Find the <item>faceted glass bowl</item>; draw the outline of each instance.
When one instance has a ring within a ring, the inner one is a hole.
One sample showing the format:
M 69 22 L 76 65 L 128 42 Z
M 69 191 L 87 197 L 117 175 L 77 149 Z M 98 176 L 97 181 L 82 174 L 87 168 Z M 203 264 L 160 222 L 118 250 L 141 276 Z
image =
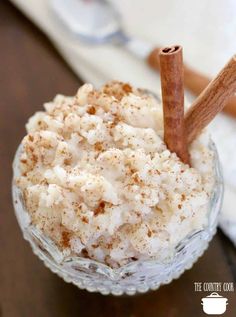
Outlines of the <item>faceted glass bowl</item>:
M 31 223 L 30 216 L 25 208 L 22 194 L 18 187 L 13 182 L 12 191 L 16 216 L 24 237 L 30 244 L 34 252 L 44 263 L 49 269 L 60 276 L 67 282 L 71 282 L 80 288 L 90 291 L 97 291 L 103 294 L 107 294 L 120 295 L 124 294 L 133 295 L 138 292 L 143 293 L 152 290 L 158 289 L 160 285 L 169 283 L 174 279 L 178 278 L 185 270 L 190 268 L 203 253 L 207 249 L 209 242 L 215 233 L 218 220 L 218 215 L 221 207 L 223 194 L 223 180 L 219 160 L 215 146 L 212 142 L 209 146 L 214 152 L 215 182 L 214 190 L 209 203 L 208 220 L 208 224 L 201 230 L 192 232 L 179 243 L 174 250 L 173 256 L 165 261 L 161 261 L 156 259 L 134 261 L 119 268 L 114 269 L 104 264 L 90 259 L 77 256 L 65 256 L 55 244 L 52 240 L 47 237 Z M 21 149 L 21 145 L 16 152 L 13 166 L 15 178 L 19 175 L 19 160 Z

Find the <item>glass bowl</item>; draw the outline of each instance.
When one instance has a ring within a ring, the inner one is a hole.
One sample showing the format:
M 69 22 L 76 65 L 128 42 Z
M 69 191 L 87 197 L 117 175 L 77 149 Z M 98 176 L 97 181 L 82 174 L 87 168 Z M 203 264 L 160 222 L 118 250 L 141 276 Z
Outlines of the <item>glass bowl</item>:
M 158 289 L 161 285 L 169 283 L 174 279 L 178 278 L 186 269 L 190 269 L 207 248 L 209 243 L 216 231 L 218 216 L 221 207 L 223 194 L 223 180 L 217 152 L 213 142 L 208 146 L 214 151 L 215 184 L 212 196 L 209 202 L 208 223 L 202 230 L 194 231 L 187 236 L 175 247 L 173 256 L 166 261 L 162 261 L 155 259 L 135 261 L 121 267 L 113 269 L 105 264 L 90 259 L 77 256 L 65 256 L 59 249 L 52 240 L 47 237 L 31 223 L 30 216 L 25 208 L 21 191 L 13 182 L 12 191 L 16 216 L 24 237 L 30 244 L 34 252 L 44 263 L 51 271 L 57 274 L 67 282 L 71 282 L 80 288 L 85 289 L 92 292 L 95 291 L 105 294 L 121 295 L 123 294 L 132 295 Z M 21 150 L 21 145 L 16 153 L 13 165 L 14 177 L 19 176 L 19 158 Z

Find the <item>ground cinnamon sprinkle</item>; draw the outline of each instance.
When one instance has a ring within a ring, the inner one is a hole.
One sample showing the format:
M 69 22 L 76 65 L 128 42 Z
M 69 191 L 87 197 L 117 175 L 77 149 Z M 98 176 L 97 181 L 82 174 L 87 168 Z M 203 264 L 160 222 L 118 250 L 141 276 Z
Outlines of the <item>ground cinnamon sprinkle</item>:
M 38 161 L 38 158 L 33 152 L 32 155 L 32 160 L 36 165 Z
M 70 246 L 70 233 L 68 231 L 64 231 L 63 230 L 62 235 L 61 243 L 64 248 L 69 248 Z
M 132 91 L 132 87 L 128 84 L 127 83 L 122 86 L 124 92 L 127 93 L 131 93 Z
M 148 237 L 151 237 L 152 236 L 152 232 L 149 228 L 148 230 Z
M 97 144 L 96 142 L 94 146 L 96 151 L 102 151 L 103 149 L 102 143 L 101 142 L 97 142 Z
M 28 136 L 30 141 L 33 142 L 34 141 L 34 137 L 33 136 L 29 134 L 29 136 Z
M 65 159 L 64 162 L 65 165 L 70 165 L 71 161 L 70 159 Z
M 139 183 L 139 178 L 137 174 L 135 174 L 135 177 L 134 175 L 133 180 L 137 183 Z
M 83 256 L 83 257 L 88 258 L 89 258 L 88 251 L 85 249 L 84 248 L 81 252 Z
M 89 115 L 94 115 L 96 112 L 96 110 L 94 106 L 92 106 L 88 108 L 87 113 L 91 114 Z
M 102 201 L 98 204 L 100 205 L 94 210 L 94 216 L 96 216 L 105 212 L 104 207 L 105 209 L 105 203 L 106 202 Z
M 87 217 L 83 216 L 82 219 L 83 222 L 85 223 L 89 223 L 89 221 Z
M 114 115 L 114 117 L 113 121 L 109 123 L 109 127 L 112 129 L 117 125 L 118 125 L 121 120 L 122 122 L 122 118 L 116 115 Z
M 111 249 L 112 247 L 112 243 L 108 243 L 107 246 L 108 249 Z
M 117 100 L 121 100 L 124 96 L 132 92 L 133 91 L 132 86 L 127 83 L 125 83 L 117 82 L 113 84 L 115 85 L 109 85 L 111 84 L 104 85 L 103 90 L 103 91 L 106 95 L 115 97 Z
M 143 184 L 144 184 L 143 180 L 141 179 L 137 173 L 136 173 L 132 175 L 132 179 L 133 181 L 141 186 Z

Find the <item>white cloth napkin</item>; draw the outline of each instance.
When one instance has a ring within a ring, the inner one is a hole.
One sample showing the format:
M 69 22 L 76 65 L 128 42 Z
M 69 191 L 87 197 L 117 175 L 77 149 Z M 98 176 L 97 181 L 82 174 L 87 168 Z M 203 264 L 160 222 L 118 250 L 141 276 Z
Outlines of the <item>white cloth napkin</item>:
M 181 44 L 184 48 L 184 59 L 191 65 L 208 75 L 214 76 L 236 51 L 235 31 L 236 27 L 236 21 L 235 16 L 236 4 L 235 0 L 207 0 L 203 1 L 185 0 L 150 0 L 146 1 L 140 0 L 110 0 L 119 10 L 123 18 L 123 26 L 132 35 L 148 41 L 154 45 L 159 45 Z M 98 86 L 110 79 L 128 81 L 137 86 L 146 88 L 154 91 L 158 89 L 160 83 L 158 75 L 148 68 L 144 62 L 132 56 L 121 47 L 115 47 L 108 44 L 97 46 L 91 46 L 80 41 L 67 32 L 55 17 L 50 6 L 50 0 L 10 0 L 48 36 L 65 60 L 81 78 Z M 222 162 L 226 184 L 225 189 L 225 197 L 220 220 L 221 229 L 236 243 L 236 211 L 234 206 L 236 202 L 236 120 L 231 119 L 224 115 L 219 115 L 210 127 L 215 141 L 219 150 Z

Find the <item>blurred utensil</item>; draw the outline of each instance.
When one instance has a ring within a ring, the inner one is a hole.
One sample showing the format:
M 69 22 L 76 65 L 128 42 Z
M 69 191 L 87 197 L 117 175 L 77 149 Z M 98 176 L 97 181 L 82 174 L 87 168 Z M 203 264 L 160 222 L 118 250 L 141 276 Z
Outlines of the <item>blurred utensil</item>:
M 51 6 L 56 15 L 67 29 L 70 33 L 91 44 L 99 44 L 108 43 L 116 45 L 120 45 L 137 57 L 145 60 L 152 69 L 159 71 L 159 47 L 154 47 L 149 43 L 133 37 L 129 36 L 122 27 L 122 20 L 120 15 L 114 6 L 109 2 L 105 0 L 51 0 Z M 210 79 L 185 65 L 184 68 L 184 79 L 185 87 L 195 95 L 199 95 L 209 83 Z M 234 96 L 229 103 L 224 109 L 224 111 L 231 115 L 236 117 L 236 99 Z
M 119 13 L 107 0 L 51 0 L 51 5 L 57 16 L 68 30 L 75 36 L 76 36 L 90 44 L 96 44 L 109 43 L 123 46 L 137 56 L 141 58 L 146 58 L 148 54 L 153 50 L 153 46 L 148 43 L 129 36 L 124 31 L 122 28 L 122 21 Z

